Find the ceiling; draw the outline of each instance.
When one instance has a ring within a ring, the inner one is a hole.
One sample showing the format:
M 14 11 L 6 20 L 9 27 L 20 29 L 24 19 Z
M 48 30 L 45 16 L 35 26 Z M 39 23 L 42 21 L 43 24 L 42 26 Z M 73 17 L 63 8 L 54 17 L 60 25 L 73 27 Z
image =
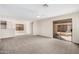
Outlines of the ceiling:
M 43 6 L 43 4 L 0 4 L 0 16 L 4 17 L 8 17 L 17 19 L 28 20 L 32 20 L 44 18 L 57 16 L 65 14 L 74 12 L 79 11 L 79 4 L 48 4 L 48 7 Z

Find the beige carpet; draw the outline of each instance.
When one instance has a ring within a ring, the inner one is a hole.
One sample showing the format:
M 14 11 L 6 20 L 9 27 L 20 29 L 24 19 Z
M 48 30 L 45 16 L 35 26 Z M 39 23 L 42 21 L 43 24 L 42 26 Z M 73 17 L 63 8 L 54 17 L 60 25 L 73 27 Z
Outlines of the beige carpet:
M 63 53 L 79 53 L 79 46 L 73 43 L 62 40 L 61 40 L 50 38 L 39 36 L 28 35 L 24 35 L 22 36 L 18 36 L 13 38 L 3 39 L 1 40 L 0 47 L 0 53 L 8 53 L 15 54 L 13 53 L 18 54 L 48 54 Z

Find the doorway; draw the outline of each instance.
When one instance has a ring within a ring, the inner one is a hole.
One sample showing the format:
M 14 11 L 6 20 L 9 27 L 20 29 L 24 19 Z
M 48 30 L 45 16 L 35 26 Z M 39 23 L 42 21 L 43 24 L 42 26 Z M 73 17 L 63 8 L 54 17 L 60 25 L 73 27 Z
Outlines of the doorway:
M 61 20 L 53 21 L 53 38 L 55 38 L 63 40 L 72 41 L 72 19 L 71 18 L 69 19 L 65 19 Z

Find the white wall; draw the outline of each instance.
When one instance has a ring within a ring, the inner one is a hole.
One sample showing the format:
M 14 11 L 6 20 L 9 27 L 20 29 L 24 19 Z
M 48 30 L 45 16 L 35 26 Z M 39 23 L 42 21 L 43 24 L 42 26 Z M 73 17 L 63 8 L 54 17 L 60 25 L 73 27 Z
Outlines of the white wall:
M 36 27 L 40 24 L 38 24 L 39 22 L 38 21 L 34 21 L 33 24 L 33 35 L 38 35 L 39 34 L 39 30 L 38 29 L 40 28 Z M 37 31 L 38 31 L 38 32 L 37 33 Z
M 0 20 L 4 20 L 7 21 L 7 29 L 3 29 L 1 30 L 0 28 L 0 38 L 1 38 L 14 37 L 15 36 L 22 35 L 26 35 L 29 34 L 27 35 L 31 34 L 31 26 L 30 28 L 31 25 L 30 24 L 31 22 L 20 20 L 13 19 L 9 19 L 5 18 L 6 19 L 0 18 Z M 24 31 L 16 31 L 16 24 L 24 24 Z
M 72 18 L 72 22 L 73 26 L 72 24 L 73 32 L 72 34 L 73 38 L 72 36 L 72 41 L 76 43 L 79 43 L 79 12 L 75 12 L 77 13 L 73 13 L 59 16 L 47 19 L 35 21 L 36 25 L 35 26 L 37 27 L 34 27 L 38 29 L 35 29 L 34 34 L 43 35 L 44 36 L 53 37 L 53 33 L 52 35 L 53 31 L 53 21 L 58 20 L 66 19 L 71 18 Z
M 52 32 L 51 31 L 53 30 L 51 26 L 52 24 L 51 19 L 50 21 L 48 20 L 38 20 L 40 21 L 35 21 L 34 24 L 34 34 L 38 35 L 49 36 L 47 37 L 52 37 Z

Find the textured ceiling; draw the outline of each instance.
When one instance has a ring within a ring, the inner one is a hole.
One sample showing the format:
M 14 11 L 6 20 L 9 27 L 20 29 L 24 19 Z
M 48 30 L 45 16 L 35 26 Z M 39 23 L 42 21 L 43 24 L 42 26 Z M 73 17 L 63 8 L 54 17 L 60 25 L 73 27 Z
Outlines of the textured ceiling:
M 9 17 L 17 19 L 28 20 L 33 20 L 43 18 L 52 17 L 61 15 L 73 12 L 75 12 L 79 10 L 79 4 L 48 4 L 48 7 L 43 7 L 43 5 L 41 4 L 0 4 L 0 16 Z M 37 17 L 38 16 L 40 17 Z

